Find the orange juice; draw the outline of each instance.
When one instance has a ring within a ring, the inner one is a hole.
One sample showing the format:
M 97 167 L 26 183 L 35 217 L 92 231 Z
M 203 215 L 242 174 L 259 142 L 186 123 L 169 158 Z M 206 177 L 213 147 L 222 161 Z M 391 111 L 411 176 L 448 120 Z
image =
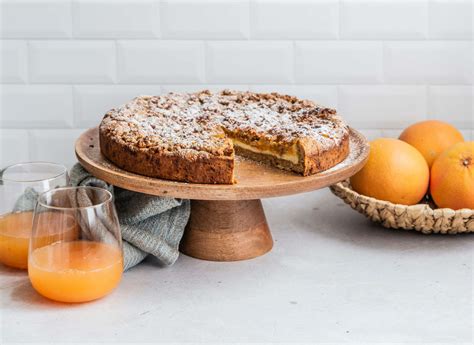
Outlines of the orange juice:
M 0 262 L 8 266 L 17 268 L 26 269 L 28 261 L 27 259 L 28 253 L 29 239 L 31 235 L 33 212 L 21 212 L 19 213 L 13 213 L 0 217 Z
M 27 211 L 28 212 L 8 213 L 10 214 L 0 216 L 0 262 L 8 266 L 16 268 L 25 269 L 28 267 L 28 251 L 32 228 L 33 212 Z M 77 234 L 77 229 L 73 218 L 54 212 L 45 212 L 38 215 L 38 221 L 37 242 L 44 244 L 52 243 L 62 239 L 66 239 L 73 240 Z
M 121 248 L 104 243 L 84 241 L 73 241 L 71 242 L 59 242 L 35 249 L 30 253 L 28 271 L 30 280 L 34 288 L 42 295 L 53 300 L 64 302 L 84 302 L 94 300 L 105 296 L 117 286 L 121 279 L 123 268 Z

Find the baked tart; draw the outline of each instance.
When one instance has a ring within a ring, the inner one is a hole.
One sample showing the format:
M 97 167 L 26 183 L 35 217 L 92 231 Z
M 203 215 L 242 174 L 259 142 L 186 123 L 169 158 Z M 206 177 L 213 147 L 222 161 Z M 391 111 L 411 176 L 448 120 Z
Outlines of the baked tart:
M 313 102 L 275 93 L 257 93 L 226 90 L 216 93 L 205 90 L 194 93 L 173 93 L 157 96 L 141 96 L 106 113 L 100 125 L 100 144 L 102 154 L 116 165 L 125 170 L 147 176 L 194 183 L 231 184 L 236 182 L 234 176 L 235 154 L 260 162 L 306 176 L 328 169 L 345 159 L 349 152 L 349 129 L 334 109 L 319 106 Z

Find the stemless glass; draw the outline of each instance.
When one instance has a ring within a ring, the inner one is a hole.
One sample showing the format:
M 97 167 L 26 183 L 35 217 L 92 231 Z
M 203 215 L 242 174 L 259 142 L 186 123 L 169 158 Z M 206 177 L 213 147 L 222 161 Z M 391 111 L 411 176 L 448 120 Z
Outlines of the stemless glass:
M 40 195 L 34 214 L 33 227 L 28 260 L 28 274 L 33 287 L 42 295 L 50 299 L 62 302 L 86 302 L 100 298 L 111 292 L 120 282 L 123 270 L 122 242 L 119 224 L 111 193 L 105 189 L 94 187 L 66 187 L 48 191 Z
M 67 169 L 64 165 L 46 162 L 29 162 L 12 165 L 0 171 L 0 262 L 8 266 L 21 269 L 26 269 L 28 263 L 27 256 L 32 227 L 33 211 L 39 194 L 51 189 L 58 187 L 63 187 L 69 184 Z

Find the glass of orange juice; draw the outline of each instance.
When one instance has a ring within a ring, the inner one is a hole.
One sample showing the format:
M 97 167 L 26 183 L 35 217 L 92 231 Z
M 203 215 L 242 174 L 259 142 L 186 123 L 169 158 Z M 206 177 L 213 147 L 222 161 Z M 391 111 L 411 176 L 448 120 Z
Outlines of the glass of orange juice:
M 69 182 L 68 179 L 67 168 L 60 164 L 45 162 L 29 162 L 12 165 L 0 171 L 0 262 L 8 266 L 21 269 L 26 269 L 28 263 L 27 256 L 32 227 L 33 211 L 39 194 L 54 188 L 67 186 Z
M 50 299 L 62 302 L 86 302 L 100 298 L 111 292 L 120 282 L 123 270 L 122 239 L 118 220 L 111 193 L 105 189 L 93 187 L 66 187 L 47 191 L 39 196 L 33 219 L 33 227 L 28 260 L 28 274 L 33 287 L 42 295 Z

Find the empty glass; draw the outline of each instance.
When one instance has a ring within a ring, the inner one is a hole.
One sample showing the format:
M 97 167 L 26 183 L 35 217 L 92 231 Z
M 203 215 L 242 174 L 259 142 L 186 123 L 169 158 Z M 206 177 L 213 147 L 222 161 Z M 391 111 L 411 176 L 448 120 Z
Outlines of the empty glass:
M 12 165 L 0 171 L 0 262 L 11 267 L 23 269 L 27 268 L 27 261 L 29 241 L 31 235 L 33 214 L 33 210 L 35 206 L 38 195 L 53 188 L 67 186 L 69 182 L 66 167 L 59 164 L 44 162 L 29 162 Z
M 30 243 L 28 270 L 30 280 L 34 288 L 42 295 L 53 300 L 64 302 L 84 302 L 93 300 L 103 297 L 113 290 L 120 282 L 123 269 L 122 242 L 119 224 L 111 192 L 104 189 L 93 187 L 66 187 L 48 191 L 40 195 L 34 214 L 32 237 Z

